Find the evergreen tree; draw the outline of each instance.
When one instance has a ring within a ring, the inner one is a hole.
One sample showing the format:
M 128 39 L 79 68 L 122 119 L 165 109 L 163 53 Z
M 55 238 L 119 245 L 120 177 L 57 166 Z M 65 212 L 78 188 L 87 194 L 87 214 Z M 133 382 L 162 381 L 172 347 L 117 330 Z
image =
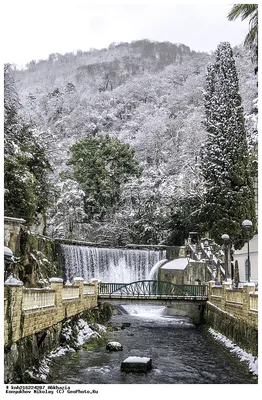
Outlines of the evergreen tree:
M 4 165 L 4 181 L 5 189 L 9 189 L 5 197 L 5 215 L 20 218 L 25 218 L 29 225 L 33 222 L 38 213 L 44 215 L 47 205 L 48 194 L 47 173 L 50 167 L 43 149 L 38 143 L 33 133 L 33 128 L 25 123 L 19 114 L 20 104 L 16 89 L 11 67 L 10 65 L 5 65 L 4 72 Z
M 84 202 L 85 204 L 85 210 L 90 221 L 94 216 L 99 219 L 103 218 L 108 210 L 113 210 L 117 204 L 120 194 L 120 188 L 121 184 L 127 182 L 128 178 L 133 175 L 138 175 L 140 171 L 138 164 L 134 158 L 134 150 L 127 144 L 123 144 L 117 139 L 112 138 L 108 135 L 98 135 L 81 139 L 71 147 L 72 156 L 68 163 L 73 167 L 73 177 L 80 185 L 85 194 Z
M 236 248 L 241 248 L 244 242 L 241 225 L 244 219 L 250 219 L 255 227 L 255 210 L 254 193 L 250 173 L 250 167 L 243 112 L 239 90 L 238 77 L 232 50 L 229 43 L 223 42 L 217 47 L 215 63 L 208 67 L 206 82 L 206 91 L 204 96 L 205 114 L 205 126 L 208 134 L 207 139 L 201 150 L 201 169 L 205 182 L 205 203 L 202 208 L 202 217 L 205 223 L 205 229 L 209 231 L 213 239 L 221 244 L 221 235 L 225 233 L 229 234 Z
M 189 236 L 189 231 L 196 231 L 202 233 L 203 231 L 201 217 L 199 211 L 201 207 L 201 198 L 197 194 L 193 195 L 189 194 L 186 198 L 182 197 L 179 199 L 175 199 L 172 205 L 171 212 L 171 217 L 168 223 L 168 227 L 170 228 L 170 233 L 166 241 L 167 245 L 175 245 L 180 246 L 184 245 L 185 241 Z

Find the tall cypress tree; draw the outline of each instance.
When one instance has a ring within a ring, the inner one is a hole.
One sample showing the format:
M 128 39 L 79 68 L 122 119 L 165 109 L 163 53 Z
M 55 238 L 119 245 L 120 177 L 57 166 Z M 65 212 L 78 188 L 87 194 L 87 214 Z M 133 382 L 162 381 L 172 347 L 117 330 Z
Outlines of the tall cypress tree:
M 245 242 L 241 224 L 244 219 L 250 219 L 255 227 L 256 223 L 254 193 L 252 182 L 249 171 L 249 159 L 243 112 L 239 90 L 237 71 L 231 47 L 228 42 L 222 42 L 217 49 L 215 62 L 208 67 L 206 81 L 206 91 L 204 95 L 205 115 L 204 123 L 207 131 L 207 139 L 201 149 L 201 168 L 205 183 L 205 202 L 202 208 L 202 214 L 206 228 L 217 243 L 221 243 L 221 235 L 225 233 L 229 234 L 236 248 L 241 248 Z

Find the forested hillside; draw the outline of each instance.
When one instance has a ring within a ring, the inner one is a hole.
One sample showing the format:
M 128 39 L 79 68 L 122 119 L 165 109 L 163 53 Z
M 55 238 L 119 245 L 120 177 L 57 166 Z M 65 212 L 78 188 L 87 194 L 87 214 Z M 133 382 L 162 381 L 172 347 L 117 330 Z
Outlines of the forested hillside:
M 44 150 L 52 169 L 45 180 L 49 193 L 47 210 L 36 209 L 35 214 L 41 221 L 43 213 L 47 215 L 45 233 L 51 236 L 84 240 L 117 246 L 132 242 L 141 243 L 155 243 L 182 244 L 189 230 L 198 230 L 190 216 L 196 204 L 201 203 L 203 195 L 203 179 L 199 170 L 199 157 L 201 145 L 205 142 L 207 134 L 203 123 L 205 82 L 208 64 L 213 61 L 213 55 L 191 51 L 187 46 L 167 42 L 161 43 L 145 40 L 129 43 L 111 44 L 107 49 L 65 54 L 51 54 L 48 59 L 37 62 L 31 61 L 25 70 L 20 71 L 13 68 L 14 85 L 21 105 L 17 111 L 24 124 L 30 128 L 38 145 Z M 253 71 L 250 55 L 246 49 L 239 47 L 234 50 L 250 153 L 255 158 L 254 150 L 257 143 L 257 110 L 256 106 L 257 90 L 257 78 Z M 105 137 L 106 151 L 98 150 Z M 96 155 L 91 163 L 84 162 L 86 155 L 91 159 L 91 155 Z

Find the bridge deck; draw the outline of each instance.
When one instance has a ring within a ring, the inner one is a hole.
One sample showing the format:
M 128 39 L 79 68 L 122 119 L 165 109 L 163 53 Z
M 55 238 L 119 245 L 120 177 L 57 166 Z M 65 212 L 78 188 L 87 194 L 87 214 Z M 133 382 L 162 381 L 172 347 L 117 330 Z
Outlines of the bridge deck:
M 193 285 L 183 284 L 185 285 L 174 284 L 170 282 L 151 280 L 143 280 L 129 283 L 101 283 L 99 287 L 99 293 L 98 298 L 108 299 L 149 300 L 192 300 L 207 300 L 206 285 Z
M 182 295 L 134 295 L 114 294 L 99 294 L 97 299 L 112 299 L 133 300 L 183 300 L 192 301 L 203 300 L 207 300 L 207 296 L 203 295 L 198 296 Z

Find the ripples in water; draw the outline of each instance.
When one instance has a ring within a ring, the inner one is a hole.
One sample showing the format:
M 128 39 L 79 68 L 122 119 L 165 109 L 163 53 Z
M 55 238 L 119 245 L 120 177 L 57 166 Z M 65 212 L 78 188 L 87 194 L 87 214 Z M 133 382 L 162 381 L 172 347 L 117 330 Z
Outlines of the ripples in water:
M 124 351 L 109 352 L 103 347 L 90 350 L 83 349 L 76 353 L 61 357 L 55 361 L 56 365 L 51 368 L 53 383 L 84 384 L 218 384 L 248 384 L 257 383 L 257 378 L 250 373 L 246 364 L 242 362 L 220 343 L 216 341 L 207 333 L 200 328 L 196 328 L 189 318 L 177 316 L 171 317 L 167 315 L 167 309 L 163 307 L 124 306 L 128 314 L 112 316 L 110 322 L 119 329 L 110 333 L 109 340 L 121 342 Z M 152 358 L 153 369 L 145 373 L 125 373 L 120 370 L 121 362 L 129 356 L 138 356 Z M 128 322 L 130 326 L 120 330 L 121 325 Z

